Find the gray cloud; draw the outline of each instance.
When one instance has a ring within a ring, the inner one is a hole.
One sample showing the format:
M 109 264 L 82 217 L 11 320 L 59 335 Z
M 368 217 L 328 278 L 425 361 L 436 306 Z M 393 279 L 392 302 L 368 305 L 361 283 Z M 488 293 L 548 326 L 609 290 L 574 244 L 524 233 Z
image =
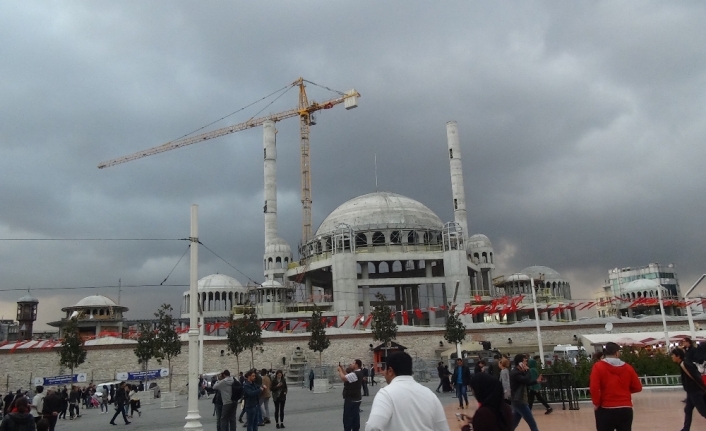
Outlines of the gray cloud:
M 452 218 L 444 123 L 459 121 L 471 231 L 486 233 L 495 245 L 501 271 L 514 272 L 534 263 L 553 267 L 571 280 L 577 297 L 590 297 L 612 267 L 674 262 L 685 286 L 703 271 L 704 156 L 703 90 L 706 72 L 703 22 L 706 6 L 695 2 L 585 3 L 537 2 L 513 3 L 393 3 L 313 1 L 295 4 L 276 2 L 217 2 L 198 5 L 186 2 L 148 2 L 46 4 L 42 2 L 6 2 L 0 5 L 0 112 L 1 238 L 185 238 L 189 231 L 189 204 L 199 203 L 201 241 L 254 280 L 262 277 L 262 135 L 258 128 L 103 170 L 96 163 L 176 139 L 301 77 L 342 91 L 355 86 L 362 94 L 359 109 L 323 111 L 311 133 L 314 225 L 345 200 L 376 190 L 373 158 L 377 155 L 379 188 L 407 195 L 431 207 L 444 221 Z M 159 284 L 186 250 L 186 242 L 0 242 L 0 289 L 90 286 Z M 300 236 L 298 123 L 293 119 L 277 124 L 280 233 L 295 250 Z M 179 303 L 183 287 L 124 289 L 122 299 L 133 317 L 147 316 L 162 302 Z M 93 291 L 38 290 L 43 323 L 60 315 L 53 309 L 71 304 Z M 294 89 L 266 108 L 263 103 L 218 123 L 215 128 L 244 121 L 261 109 L 267 114 L 291 108 L 297 103 Z M 202 248 L 200 275 L 221 272 L 248 281 L 227 264 Z M 10 317 L 19 291 L 0 294 L 0 311 Z M 188 261 L 185 257 L 169 279 L 175 284 L 188 284 Z M 309 85 L 310 98 L 321 101 L 335 95 Z M 117 295 L 115 288 L 94 291 Z

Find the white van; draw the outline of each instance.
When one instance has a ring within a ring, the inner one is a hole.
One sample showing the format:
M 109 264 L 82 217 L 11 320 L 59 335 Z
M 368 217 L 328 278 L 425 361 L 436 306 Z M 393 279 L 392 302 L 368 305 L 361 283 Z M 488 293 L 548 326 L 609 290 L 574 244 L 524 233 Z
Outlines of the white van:
M 579 356 L 583 353 L 585 356 L 585 349 L 582 347 L 581 347 L 568 344 L 564 345 L 556 345 L 553 350 L 553 355 L 556 360 L 563 360 L 568 361 L 575 365 L 577 364 Z

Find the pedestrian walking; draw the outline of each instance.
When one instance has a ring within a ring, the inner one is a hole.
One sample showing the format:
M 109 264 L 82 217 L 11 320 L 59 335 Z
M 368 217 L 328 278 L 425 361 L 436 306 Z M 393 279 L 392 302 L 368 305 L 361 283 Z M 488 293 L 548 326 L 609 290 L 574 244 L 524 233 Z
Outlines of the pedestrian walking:
M 499 380 L 500 378 L 500 372 L 501 370 L 500 365 L 501 355 L 497 354 L 496 353 L 493 357 L 493 362 L 490 363 L 488 370 L 489 374 L 490 374 L 494 377 Z
M 551 414 L 553 411 L 553 409 L 547 402 L 540 392 L 541 388 L 541 383 L 537 383 L 528 387 L 529 392 L 528 397 L 528 405 L 530 410 L 532 409 L 535 398 L 545 407 L 545 414 Z M 541 356 L 537 355 L 534 358 L 529 360 L 528 363 L 531 379 L 537 380 L 539 375 L 538 368 L 538 362 Z
M 501 385 L 503 389 L 503 397 L 506 403 L 509 405 L 511 404 L 511 395 L 510 372 L 510 360 L 506 358 L 502 358 L 498 361 L 500 369 L 500 379 Z
M 314 384 L 314 380 L 315 376 L 313 368 L 311 369 L 310 369 L 308 377 L 309 381 L 309 390 L 312 391 L 313 389 Z
M 456 366 L 454 369 L 452 377 L 452 382 L 456 390 L 456 395 L 459 401 L 459 408 L 463 409 L 468 407 L 468 403 L 467 388 L 470 383 L 471 375 L 469 368 L 466 366 L 461 358 L 456 358 Z M 463 405 L 465 400 L 465 406 Z
M 412 376 L 413 372 L 413 362 L 411 356 L 404 352 L 392 353 L 387 357 L 384 377 L 388 385 L 378 391 L 373 401 L 369 418 L 364 431 L 449 431 L 448 423 L 441 403 L 436 395 L 428 388 L 416 382 Z
M 511 402 L 513 413 L 513 430 L 517 427 L 522 419 L 526 421 L 531 431 L 538 431 L 537 425 L 528 404 L 528 386 L 535 384 L 543 380 L 541 373 L 537 379 L 532 379 L 529 374 L 528 358 L 522 354 L 517 354 L 514 359 L 515 367 L 510 373 L 511 397 Z
M 102 389 L 101 406 L 101 414 L 106 413 L 108 413 L 108 407 L 110 395 L 109 396 L 109 391 L 107 385 L 103 385 Z
M 362 386 L 363 396 L 369 396 L 368 381 L 370 373 L 370 369 L 363 367 L 361 371 L 362 371 L 363 377 L 362 382 Z
M 594 410 L 597 431 L 630 431 L 633 422 L 632 393 L 640 392 L 642 387 L 636 372 L 631 366 L 619 359 L 620 346 L 610 341 L 604 348 L 604 358 L 593 365 L 590 377 L 590 392 Z
M 72 385 L 71 390 L 69 394 L 69 408 L 70 420 L 81 417 L 79 410 L 79 406 L 81 395 L 81 393 L 78 387 Z
M 42 411 L 41 412 L 43 417 L 48 423 L 49 431 L 54 431 L 57 421 L 60 412 L 62 408 L 62 400 L 58 393 L 52 388 L 48 388 L 47 393 L 44 399 Z
M 344 431 L 358 431 L 360 428 L 360 412 L 362 377 L 362 361 L 357 359 L 350 364 L 351 372 L 347 373 L 340 363 L 338 369 L 339 376 L 344 385 L 343 390 L 344 405 L 343 414 L 343 423 Z
M 137 386 L 132 384 L 131 389 L 129 394 L 130 412 L 129 418 L 133 418 L 134 412 L 138 412 L 138 416 L 141 416 L 141 410 L 140 412 L 141 404 L 139 398 L 139 394 L 137 390 Z
M 271 396 L 271 380 L 266 369 L 262 369 L 261 371 L 263 391 L 260 395 L 260 402 L 262 418 L 263 418 L 261 422 L 263 425 L 271 423 L 269 416 L 269 403 Z
M 686 402 L 684 409 L 685 416 L 682 431 L 690 431 L 694 409 L 696 408 L 697 412 L 706 418 L 706 402 L 703 397 L 706 392 L 706 387 L 701 379 L 701 376 L 696 365 L 686 359 L 686 352 L 680 348 L 674 348 L 671 352 L 671 359 L 679 366 L 680 370 L 682 386 L 687 395 Z
M 213 395 L 212 402 L 214 406 L 214 412 L 213 414 L 216 418 L 216 431 L 221 431 L 220 418 L 222 414 L 222 408 L 223 404 L 221 395 L 220 391 L 213 389 Z M 212 386 L 212 387 L 216 384 L 213 384 Z
M 371 378 L 370 383 L 372 387 L 378 383 L 375 380 L 375 369 L 374 364 L 370 364 L 369 372 L 370 380 Z
M 282 370 L 278 370 L 272 382 L 272 397 L 275 407 L 275 414 L 276 428 L 285 428 L 284 423 L 284 411 L 287 394 L 287 384 L 284 376 Z
M 114 421 L 119 414 L 122 414 L 122 416 L 126 425 L 132 423 L 128 419 L 125 411 L 125 407 L 127 399 L 127 394 L 125 390 L 125 383 L 121 383 L 119 387 L 116 389 L 115 394 L 114 402 L 115 406 L 115 414 L 111 419 L 109 423 L 112 425 L 117 425 Z
M 444 385 L 444 379 L 448 380 L 447 376 L 445 375 L 445 371 L 443 366 L 443 362 L 438 362 L 437 371 L 438 372 L 439 384 L 435 391 L 440 394 L 440 390 Z
M 258 425 L 259 396 L 263 389 L 261 386 L 259 387 L 255 385 L 256 375 L 255 370 L 250 370 L 245 374 L 246 382 L 243 386 L 244 406 L 247 416 L 246 418 L 247 422 L 247 431 L 257 431 Z
M 32 413 L 35 418 L 35 422 L 38 422 L 42 417 L 42 413 L 45 395 L 44 391 L 44 387 L 40 385 L 41 386 L 36 386 L 36 394 L 33 398 L 30 406 L 31 408 L 30 412 Z

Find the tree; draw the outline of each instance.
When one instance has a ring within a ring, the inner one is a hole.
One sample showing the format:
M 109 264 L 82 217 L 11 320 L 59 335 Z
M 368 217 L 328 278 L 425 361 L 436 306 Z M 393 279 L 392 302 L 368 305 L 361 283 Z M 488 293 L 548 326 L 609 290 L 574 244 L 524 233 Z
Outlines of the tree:
M 311 320 L 309 326 L 309 330 L 311 333 L 308 345 L 309 349 L 316 352 L 319 352 L 319 365 L 321 371 L 322 369 L 322 352 L 330 346 L 330 340 L 326 334 L 325 329 L 325 325 L 322 319 L 322 313 L 318 306 L 314 305 L 314 310 L 312 311 Z
M 134 350 L 134 354 L 136 355 L 139 364 L 142 364 L 142 368 L 145 373 L 149 370 L 148 365 L 149 361 L 153 358 L 158 357 L 157 346 L 157 339 L 156 334 L 152 329 L 150 324 L 140 323 L 140 332 L 137 341 L 137 346 Z
M 447 342 L 452 344 L 457 345 L 465 339 L 466 335 L 466 327 L 462 322 L 460 318 L 458 313 L 454 310 L 450 310 L 446 320 L 446 325 L 444 337 Z
M 77 321 L 75 318 L 69 318 L 63 329 L 64 336 L 61 347 L 58 353 L 60 356 L 59 365 L 70 368 L 70 373 L 73 378 L 75 368 L 84 363 L 87 355 L 84 345 L 84 342 L 79 333 Z
M 237 364 L 237 372 L 240 373 L 239 364 L 239 355 L 246 350 L 243 340 L 244 335 L 243 330 L 244 327 L 242 319 L 235 319 L 233 313 L 230 316 L 230 325 L 227 332 L 227 344 L 228 350 L 236 356 Z
M 160 364 L 162 359 L 166 359 L 168 363 L 169 375 L 169 390 L 171 393 L 172 387 L 172 375 L 171 360 L 180 354 L 182 345 L 179 335 L 176 331 L 172 315 L 173 310 L 170 304 L 163 304 L 154 315 L 158 318 L 157 329 L 157 333 L 155 339 L 156 352 L 155 356 Z
M 372 312 L 372 326 L 373 340 L 385 343 L 385 357 L 387 357 L 387 349 L 391 340 L 395 338 L 397 333 L 397 325 L 394 319 L 394 315 L 391 307 L 387 305 L 385 296 L 379 292 L 375 295 L 378 302 Z
M 254 367 L 254 348 L 263 344 L 261 334 L 262 336 L 262 331 L 255 307 L 250 306 L 245 308 L 243 316 L 238 324 L 243 326 L 239 330 L 241 333 L 241 343 L 245 349 L 249 349 L 251 354 L 251 367 Z

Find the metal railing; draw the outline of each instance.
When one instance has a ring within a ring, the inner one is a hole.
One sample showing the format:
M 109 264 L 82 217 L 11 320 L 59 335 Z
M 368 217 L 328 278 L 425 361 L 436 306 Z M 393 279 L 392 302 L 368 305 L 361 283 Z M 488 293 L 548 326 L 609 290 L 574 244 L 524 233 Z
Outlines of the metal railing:
M 639 376 L 639 379 L 643 387 L 671 386 L 680 387 L 681 385 L 680 375 L 665 375 L 663 376 Z M 586 401 L 591 399 L 590 394 L 590 388 L 575 388 L 577 396 L 579 401 Z

